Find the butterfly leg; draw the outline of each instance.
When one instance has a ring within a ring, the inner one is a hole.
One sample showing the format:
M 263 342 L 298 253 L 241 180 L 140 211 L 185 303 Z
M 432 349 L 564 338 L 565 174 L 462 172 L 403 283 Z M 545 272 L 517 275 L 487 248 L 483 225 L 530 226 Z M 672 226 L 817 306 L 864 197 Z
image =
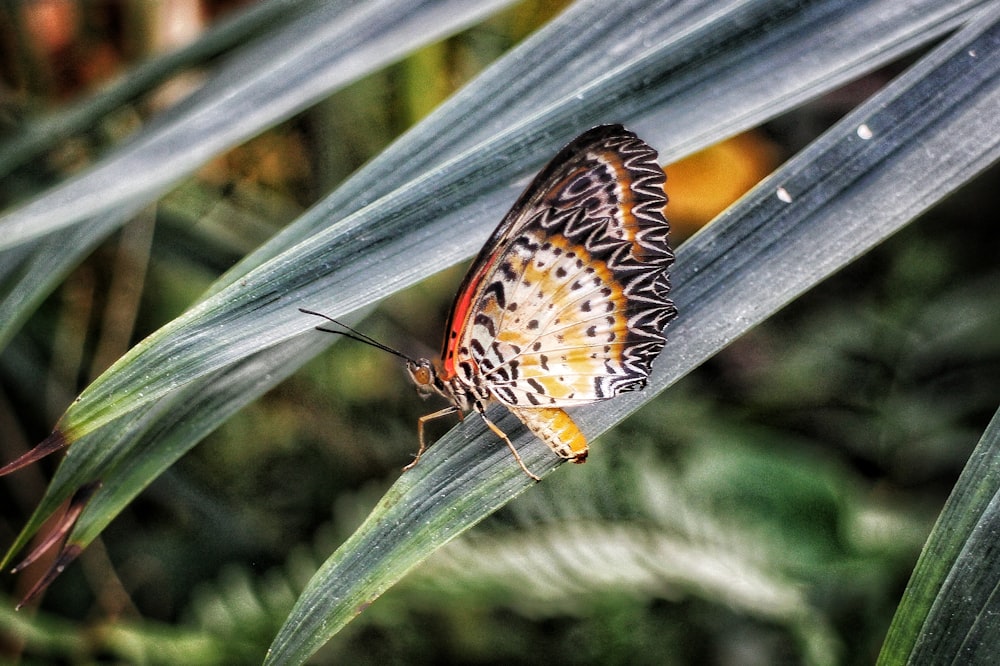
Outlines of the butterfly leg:
M 460 418 L 462 415 L 459 409 L 455 406 L 451 406 L 433 413 L 423 416 L 418 419 L 418 434 L 419 448 L 412 461 L 403 468 L 403 471 L 408 471 L 416 465 L 427 448 L 424 437 L 424 424 L 429 421 L 449 415 L 459 411 Z
M 520 455 L 507 435 L 495 424 L 486 417 L 484 406 L 479 402 L 475 402 L 475 409 L 489 428 L 499 437 L 505 442 L 520 467 L 527 476 L 537 482 L 541 481 L 541 478 L 533 473 L 528 469 Z

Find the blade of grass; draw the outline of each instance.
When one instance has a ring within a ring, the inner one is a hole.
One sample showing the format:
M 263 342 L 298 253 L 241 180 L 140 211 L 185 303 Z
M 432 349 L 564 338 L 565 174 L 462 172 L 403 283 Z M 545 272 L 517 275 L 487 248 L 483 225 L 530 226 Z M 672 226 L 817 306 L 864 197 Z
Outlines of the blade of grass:
M 996 535 L 1000 530 L 1000 410 L 994 416 L 950 496 L 923 550 L 893 620 L 878 660 L 879 664 L 920 664 L 957 663 L 960 655 L 960 663 L 987 663 L 1000 652 L 1000 617 L 997 605 L 997 591 L 1000 586 L 1000 551 L 996 547 Z
M 988 113 L 1000 100 L 1000 11 L 994 10 L 922 60 L 916 67 L 841 122 L 677 252 L 676 301 L 680 314 L 646 391 L 582 409 L 578 420 L 588 437 L 602 432 L 751 326 L 891 234 L 1000 157 L 1000 120 Z M 421 560 L 532 484 L 477 419 L 468 419 L 429 450 L 415 470 L 401 477 L 351 538 L 320 569 L 304 591 L 269 652 L 265 664 L 300 664 Z M 499 406 L 488 414 L 514 440 L 528 466 L 541 476 L 551 472 L 560 462 Z
M 205 61 L 238 45 L 258 37 L 262 32 L 275 30 L 279 25 L 297 17 L 300 13 L 315 4 L 317 0 L 269 0 L 246 9 L 212 27 L 194 43 L 141 64 L 123 75 L 120 80 L 106 86 L 86 99 L 77 101 L 65 109 L 31 121 L 18 129 L 17 133 L 0 144 L 0 177 L 4 176 L 70 137 L 94 127 L 111 111 L 149 92 L 172 75 L 185 68 Z
M 203 88 L 88 171 L 42 195 L 22 208 L 0 217 L 0 228 L 25 227 L 27 241 L 12 247 L 0 241 L 0 347 L 4 346 L 52 289 L 101 241 L 172 185 L 219 152 L 233 146 L 396 57 L 450 31 L 454 31 L 511 0 L 493 0 L 454 10 L 445 20 L 439 16 L 454 3 L 390 3 L 393 11 L 385 11 L 387 2 L 330 3 L 315 1 L 299 6 L 290 17 L 305 13 L 298 20 L 269 26 L 270 32 L 232 55 L 229 64 L 220 68 Z M 90 101 L 73 119 L 60 121 L 74 128 L 97 111 L 137 95 L 180 64 L 219 50 L 247 31 L 254 31 L 262 17 L 253 15 L 233 28 L 224 25 L 184 51 L 149 63 L 114 89 Z M 60 236 L 43 235 L 45 225 L 68 228 Z M 365 42 L 365 48 L 353 50 L 354 41 L 341 39 L 346 33 Z M 36 148 L 12 146 L 9 150 L 22 156 Z M 385 42 L 392 42 L 393 49 L 378 49 Z
M 622 85 L 619 92 L 589 90 L 602 98 L 603 112 L 597 120 L 586 117 L 555 127 L 535 159 L 537 164 L 589 123 L 624 121 L 659 148 L 661 160 L 666 164 L 771 118 L 802 101 L 816 97 L 879 66 L 961 24 L 980 3 L 887 2 L 851 3 L 837 2 L 795 3 L 793 17 L 783 3 L 697 2 L 670 5 L 648 0 L 610 3 L 588 0 L 575 4 L 476 79 L 354 175 L 327 198 L 227 273 L 212 289 L 214 293 L 313 234 L 389 193 L 407 179 L 414 179 L 554 105 L 565 105 L 567 115 L 578 111 L 565 101 L 582 95 L 590 82 L 616 68 L 623 72 L 654 47 L 666 51 L 635 90 Z M 484 222 L 471 248 L 461 254 L 438 252 L 434 260 L 452 262 L 470 256 L 488 232 L 489 222 Z
M 547 155 L 545 146 L 557 141 L 559 133 L 575 131 L 572 120 L 560 120 L 562 112 L 571 118 L 586 114 L 612 114 L 618 109 L 641 109 L 648 113 L 668 114 L 669 105 L 661 100 L 684 100 L 693 107 L 699 98 L 704 109 L 710 108 L 720 79 L 741 86 L 752 106 L 763 108 L 766 101 L 756 92 L 761 86 L 751 77 L 740 77 L 740 64 L 755 72 L 765 61 L 787 64 L 787 70 L 771 69 L 778 81 L 788 86 L 779 90 L 781 100 L 795 99 L 796 85 L 816 90 L 821 81 L 834 81 L 846 71 L 857 71 L 866 56 L 916 41 L 914 26 L 927 31 L 925 13 L 915 25 L 909 19 L 871 26 L 870 15 L 860 10 L 845 17 L 842 3 L 814 3 L 812 12 L 792 16 L 779 12 L 777 17 L 764 11 L 773 5 L 766 3 L 753 3 L 756 13 L 749 15 L 737 13 L 741 5 L 733 5 L 736 16 L 718 13 L 725 24 L 717 29 L 714 24 L 692 19 L 692 31 L 672 37 L 650 55 L 641 53 L 637 61 L 645 73 L 661 65 L 663 69 L 655 79 L 665 88 L 651 88 L 649 77 L 615 80 L 628 72 L 627 62 L 621 69 L 608 72 L 608 61 L 596 61 L 589 78 L 603 71 L 605 76 L 589 87 L 576 91 L 551 107 L 545 116 L 531 124 L 533 142 L 522 138 L 508 146 L 511 138 L 526 130 L 517 128 L 488 144 L 490 150 L 474 149 L 464 154 L 465 164 L 480 162 L 476 173 L 485 173 L 487 177 L 478 181 L 459 178 L 442 193 L 426 186 L 427 191 L 419 192 L 416 206 L 399 205 L 395 212 L 400 218 L 393 221 L 384 208 L 371 206 L 363 211 L 369 220 L 383 216 L 382 238 L 393 238 L 381 244 L 373 244 L 373 228 L 364 226 L 366 218 L 350 220 L 351 225 L 340 227 L 319 242 L 312 241 L 312 250 L 320 262 L 318 266 L 300 266 L 300 255 L 293 251 L 267 267 L 277 275 L 284 271 L 298 271 L 295 280 L 307 285 L 321 275 L 323 282 L 306 290 L 293 288 L 282 296 L 289 302 L 288 310 L 269 315 L 246 307 L 247 301 L 240 293 L 254 287 L 253 280 L 238 280 L 231 275 L 232 287 L 216 301 L 233 310 L 228 316 L 217 318 L 210 305 L 197 308 L 189 319 L 209 314 L 208 325 L 185 330 L 175 325 L 176 340 L 183 347 L 197 348 L 201 344 L 217 345 L 216 350 L 226 351 L 234 339 L 225 336 L 244 335 L 243 326 L 255 317 L 263 317 L 249 334 L 271 344 L 282 336 L 275 336 L 270 328 L 277 321 L 298 316 L 296 308 L 300 305 L 316 306 L 330 298 L 328 294 L 343 295 L 345 300 L 333 304 L 333 313 L 341 315 L 429 273 L 444 262 L 450 262 L 472 253 L 497 217 L 496 212 L 516 194 L 516 189 L 499 188 L 512 176 L 494 175 L 496 168 L 511 173 L 524 173 Z M 71 459 L 81 461 L 91 452 L 115 449 L 115 458 L 100 458 L 93 464 L 68 463 L 65 474 L 58 474 L 36 516 L 45 516 L 44 507 L 58 505 L 58 498 L 67 496 L 79 485 L 99 476 L 112 486 L 117 482 L 109 470 L 113 467 L 117 470 L 130 469 L 131 480 L 117 479 L 121 486 L 135 488 L 147 483 L 175 459 L 172 451 L 143 448 L 137 439 L 124 437 L 118 427 L 110 427 L 108 432 L 79 441 Z M 651 127 L 656 135 L 673 137 L 667 148 L 674 153 L 688 131 L 702 131 L 702 136 L 711 136 L 703 128 L 714 127 L 716 139 L 724 137 L 733 127 L 727 115 L 743 119 L 753 114 L 726 109 L 689 117 L 685 121 L 693 125 Z M 230 362 L 245 362 L 246 355 L 260 352 L 259 345 L 252 343 L 248 349 L 230 355 L 224 363 L 211 368 L 196 367 L 203 359 L 181 361 L 180 355 L 161 357 L 163 368 L 157 363 L 146 367 L 171 373 L 169 380 L 180 391 L 183 383 L 208 374 Z M 823 61 L 821 50 L 803 64 L 801 72 L 794 61 L 782 56 L 801 52 L 806 45 L 821 47 L 825 44 L 837 45 L 832 54 L 848 53 L 856 58 L 846 65 L 840 60 L 831 61 L 828 69 L 815 70 L 814 63 Z M 151 387 L 147 384 L 137 389 L 131 386 L 132 396 L 140 400 L 121 412 L 128 419 L 144 413 L 156 397 L 170 394 L 170 386 L 162 386 L 158 396 L 143 396 Z M 216 398 L 231 404 L 252 399 L 253 391 L 239 396 L 213 396 L 212 391 L 229 392 L 229 384 L 205 382 L 202 391 L 194 392 L 210 406 Z M 413 219 L 434 219 L 435 209 L 424 210 L 444 199 L 450 197 L 440 209 L 442 218 L 428 230 L 414 230 Z M 470 113 L 475 111 L 478 101 L 491 99 L 481 87 L 476 95 L 469 93 L 463 108 Z M 471 215 L 467 236 L 456 237 L 454 222 Z M 141 466 L 124 463 L 131 450 L 142 451 L 144 462 Z M 938 14 L 937 30 L 955 20 L 954 14 Z M 816 25 L 829 25 L 836 29 L 833 33 L 825 32 L 820 39 L 815 35 Z M 616 91 L 608 97 L 610 106 L 605 107 L 594 100 L 607 90 Z M 34 520 L 23 531 L 17 543 L 21 544 L 37 525 Z M 623 35 L 632 32 L 633 26 L 627 23 L 614 25 Z M 717 60 L 700 56 L 691 61 L 692 54 L 720 53 Z M 296 332 L 312 324 L 291 321 Z M 111 519 L 106 515 L 93 515 L 94 524 Z M 697 359 L 697 355 L 679 352 L 678 359 Z M 531 62 L 522 51 L 513 62 Z M 566 70 L 574 71 L 570 58 L 560 64 Z M 491 84 L 502 87 L 503 78 L 496 74 Z M 754 42 L 755 38 L 769 38 L 765 48 Z M 404 180 L 401 190 L 411 190 L 417 186 Z M 737 49 L 738 56 L 733 56 L 719 44 Z M 374 256 L 364 256 L 365 245 L 373 247 Z M 406 144 L 402 140 L 397 146 L 397 157 L 403 152 Z M 343 265 L 339 271 L 329 274 L 329 267 L 336 264 Z M 493 163 L 481 163 L 482 154 L 494 158 Z M 672 88 L 673 74 L 677 74 L 682 83 Z M 649 16 L 637 13 L 641 26 Z M 775 24 L 780 17 L 790 22 L 783 26 Z M 866 30 L 874 30 L 865 38 L 856 36 Z M 140 347 L 154 346 L 155 339 L 150 339 Z M 822 22 L 832 16 L 838 17 L 836 23 Z M 406 140 L 420 145 L 412 133 Z M 649 3 L 646 8 L 651 12 L 657 3 Z M 676 50 L 676 60 L 670 57 L 670 49 Z M 306 294 L 316 294 L 315 300 L 306 299 Z M 169 414 L 169 409 L 158 410 L 157 414 Z M 584 6 L 590 11 L 600 3 Z M 449 107 L 449 113 L 457 113 L 460 109 Z M 781 35 L 786 41 L 775 40 L 775 34 Z M 414 256 L 423 257 L 420 262 L 411 261 Z M 852 47 L 841 53 L 846 42 Z M 360 255 L 367 263 L 356 263 Z M 785 107 L 770 109 L 776 114 Z M 190 447 L 196 439 L 182 444 Z M 138 378 L 144 383 L 146 378 L 139 373 Z M 110 423 L 115 419 L 108 417 L 103 423 Z M 613 59 L 619 55 L 609 50 Z M 433 182 L 436 174 L 427 177 Z M 263 391 L 259 384 L 254 391 Z M 393 255 L 402 258 L 394 262 Z
M 173 109 L 140 136 L 91 169 L 0 218 L 0 251 L 119 208 L 127 210 L 143 206 L 211 157 L 318 101 L 329 92 L 405 55 L 409 50 L 461 28 L 512 0 L 466 3 L 459 0 L 370 0 L 364 3 L 322 3 L 266 40 L 233 57 L 211 82 Z
M 577 94 L 581 86 L 606 69 L 609 55 L 637 52 L 656 40 L 684 41 L 686 31 L 725 12 L 719 3 L 693 3 L 667 8 L 647 2 L 598 3 L 580 2 L 461 93 L 307 215 L 232 270 L 212 288 L 215 292 L 320 228 L 358 208 L 358 204 L 388 192 L 405 177 L 415 177 L 560 98 Z M 926 2 L 874 3 L 852 13 L 840 11 L 839 3 L 823 3 L 812 20 L 826 22 L 817 35 L 808 20 L 800 21 L 800 33 L 769 60 L 762 53 L 739 53 L 736 59 L 720 57 L 734 49 L 718 50 L 720 63 L 692 68 L 713 89 L 709 103 L 697 80 L 677 76 L 669 90 L 671 125 L 680 131 L 667 133 L 659 129 L 668 126 L 656 115 L 637 118 L 634 126 L 661 146 L 665 159 L 673 159 L 747 127 L 775 112 L 772 98 L 784 98 L 786 105 L 826 90 L 951 27 L 979 3 L 960 2 L 941 5 Z M 134 213 L 134 208 L 124 207 L 112 215 L 84 220 L 70 241 L 40 241 L 33 253 L 23 252 L 29 245 L 3 251 L 0 272 L 10 272 L 0 291 L 0 343 L 5 343 L 50 291 L 87 252 Z M 199 147 L 208 137 L 185 129 L 185 115 L 156 131 L 174 153 L 186 134 Z M 267 72 L 234 76 L 254 89 L 253 97 L 275 97 Z M 198 96 L 209 106 L 217 106 L 212 95 L 229 94 L 227 80 L 235 77 L 225 69 Z M 261 129 L 262 124 L 237 127 L 227 146 Z M 770 68 L 771 85 L 746 85 L 761 68 Z M 134 173 L 148 173 L 146 166 L 122 176 L 111 173 L 111 180 L 135 181 Z M 186 174 L 198 160 L 182 159 L 177 178 Z M 139 153 L 147 165 L 162 165 L 158 155 Z M 712 42 L 688 47 L 694 53 L 713 50 Z M 196 54 L 218 48 L 200 43 L 189 48 Z M 310 14 L 308 20 L 333 22 L 330 16 Z M 268 59 L 250 49 L 244 54 L 254 61 Z M 221 108 L 223 115 L 236 113 L 237 102 Z M 792 64 L 792 70 L 783 74 L 773 63 Z M 103 169 L 112 169 L 123 159 L 113 156 Z M 102 200 L 112 206 L 111 195 L 102 189 Z M 135 75 L 139 81 L 153 82 L 156 77 Z M 196 112 L 201 106 L 189 100 L 186 107 Z M 136 83 L 128 83 L 129 95 L 134 95 Z M 624 107 L 614 119 L 627 118 Z M 151 63 L 150 70 L 169 68 Z M 277 122 L 269 114 L 262 123 Z M 287 105 L 305 104 L 292 98 Z M 181 62 L 193 57 L 177 54 Z
M 674 78 L 686 79 L 706 104 L 715 92 L 698 76 L 703 65 L 711 72 L 731 66 L 734 58 L 727 49 L 734 48 L 752 63 L 775 59 L 775 52 L 760 53 L 779 34 L 792 38 L 830 13 L 828 5 L 817 3 L 816 13 L 772 14 L 770 3 L 757 3 L 741 23 L 728 15 L 721 23 L 698 24 L 692 32 L 643 53 L 523 122 L 412 180 L 253 270 L 146 339 L 84 391 L 59 424 L 69 439 L 75 439 L 197 377 L 309 330 L 309 323 L 296 312 L 301 304 L 340 317 L 428 276 L 432 271 L 472 254 L 498 215 L 518 192 L 511 181 L 531 171 L 580 127 L 590 126 L 609 116 L 649 114 L 675 95 Z M 716 60 L 691 55 L 716 51 L 727 54 Z M 764 45 L 747 39 L 765 36 Z M 856 17 L 860 23 L 869 18 L 862 13 Z M 814 88 L 815 78 L 803 84 Z M 668 134 L 661 126 L 654 134 Z
M 71 496 L 81 479 L 101 480 L 103 485 L 95 494 L 70 534 L 65 546 L 82 549 L 89 545 L 122 509 L 166 469 L 204 437 L 246 404 L 249 396 L 259 395 L 284 380 L 298 368 L 296 361 L 313 356 L 330 344 L 326 336 L 303 336 L 263 351 L 238 364 L 184 386 L 162 400 L 148 404 L 142 409 L 109 425 L 106 431 L 89 436 L 101 440 L 100 445 L 92 447 L 87 455 L 78 455 L 71 449 L 59 467 L 45 495 L 0 564 L 0 570 L 9 564 L 14 554 L 26 546 L 32 535 L 58 507 Z

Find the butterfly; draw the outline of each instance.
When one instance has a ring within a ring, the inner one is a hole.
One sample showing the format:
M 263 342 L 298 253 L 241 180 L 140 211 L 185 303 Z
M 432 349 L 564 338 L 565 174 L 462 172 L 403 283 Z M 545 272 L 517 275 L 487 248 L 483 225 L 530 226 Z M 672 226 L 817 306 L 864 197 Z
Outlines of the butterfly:
M 657 152 L 620 124 L 595 127 L 569 143 L 541 170 L 500 223 L 469 268 L 451 308 L 440 360 L 412 359 L 344 325 L 350 333 L 318 327 L 324 331 L 343 334 L 402 357 L 420 395 L 442 395 L 450 405 L 418 419 L 418 451 L 406 470 L 414 466 L 426 449 L 423 426 L 432 419 L 475 411 L 492 431 L 505 442 L 523 471 L 536 481 L 540 478 L 528 469 L 508 436 L 486 416 L 485 408 L 492 400 L 503 404 L 560 457 L 581 464 L 589 454 L 587 440 L 565 409 L 602 400 L 645 387 L 652 363 L 664 346 L 663 330 L 677 312 L 667 296 L 670 289 L 668 270 L 673 261 L 665 216 L 664 173 L 657 161 Z

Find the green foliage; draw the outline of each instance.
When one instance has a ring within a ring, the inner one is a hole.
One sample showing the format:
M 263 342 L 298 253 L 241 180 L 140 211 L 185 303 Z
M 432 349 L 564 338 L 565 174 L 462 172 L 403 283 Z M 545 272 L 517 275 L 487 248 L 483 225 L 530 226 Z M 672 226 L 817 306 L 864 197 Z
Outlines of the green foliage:
M 0 337 L 10 342 L 0 359 L 7 462 L 56 422 L 72 444 L 43 497 L 41 476 L 29 469 L 6 478 L 0 534 L 13 556 L 82 483 L 104 481 L 69 535 L 69 544 L 90 547 L 49 592 L 37 616 L 0 611 L 0 654 L 80 662 L 247 663 L 315 660 L 332 663 L 871 663 L 881 651 L 882 663 L 934 663 L 964 655 L 986 662 L 997 646 L 990 595 L 1000 568 L 993 559 L 996 423 L 965 463 L 997 405 L 999 276 L 994 261 L 995 172 L 972 180 L 997 159 L 998 17 L 992 3 L 872 2 L 619 3 L 577 2 L 391 144 L 390 140 L 439 101 L 451 77 L 469 76 L 508 47 L 537 6 L 521 6 L 384 70 L 386 63 L 505 4 L 442 2 L 271 2 L 215 29 L 193 47 L 142 66 L 119 84 L 26 129 L 0 149 L 0 162 L 23 205 L 0 217 Z M 574 414 L 589 437 L 604 433 L 586 467 L 560 470 L 549 452 L 500 410 L 491 413 L 545 480 L 532 486 L 477 418 L 446 433 L 413 471 L 395 478 L 414 446 L 414 418 L 423 413 L 392 358 L 349 343 L 309 362 L 331 343 L 296 312 L 303 305 L 355 321 L 389 297 L 363 330 L 400 348 L 435 344 L 458 273 L 433 274 L 473 253 L 527 176 L 565 140 L 596 122 L 625 121 L 670 160 L 775 117 L 775 139 L 791 149 L 782 129 L 814 117 L 798 105 L 961 27 L 680 249 L 674 279 L 680 313 L 648 390 Z M 166 77 L 196 64 L 213 66 L 205 85 L 123 141 L 94 147 L 90 169 L 37 174 L 29 158 L 129 112 Z M 255 140 L 257 166 L 280 153 L 281 183 L 194 168 L 299 110 L 302 114 Z M 86 337 L 92 307 L 115 313 L 114 283 L 143 278 L 147 287 L 130 308 L 137 334 L 112 335 L 118 319 L 105 319 L 98 342 Z M 963 466 L 889 631 L 890 620 L 920 549 Z M 826 282 L 822 282 L 954 192 L 955 197 Z M 155 227 L 139 218 L 109 242 L 109 234 L 155 200 Z M 311 176 L 290 166 L 296 149 L 309 151 Z M 37 377 L 51 377 L 47 408 Z

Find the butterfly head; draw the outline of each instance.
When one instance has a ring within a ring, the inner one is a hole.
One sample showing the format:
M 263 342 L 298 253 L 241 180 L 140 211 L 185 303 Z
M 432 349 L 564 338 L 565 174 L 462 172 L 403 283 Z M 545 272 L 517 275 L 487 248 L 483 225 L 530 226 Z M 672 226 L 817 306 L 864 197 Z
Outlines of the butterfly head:
M 417 389 L 418 394 L 424 398 L 436 394 L 445 398 L 464 412 L 468 409 L 465 391 L 453 381 L 447 381 L 443 379 L 436 365 L 430 360 L 424 358 L 416 360 L 407 360 L 407 370 Z
M 407 370 L 420 395 L 426 397 L 435 394 L 443 396 L 463 411 L 467 411 L 471 403 L 467 394 L 456 378 L 446 381 L 432 361 L 424 358 L 414 359 L 326 315 L 299 307 L 301 312 L 323 318 L 340 327 L 339 329 L 332 329 L 321 326 L 317 330 L 341 335 L 377 348 L 402 358 L 406 363 Z
M 407 360 L 406 364 L 407 370 L 419 393 L 423 398 L 434 393 L 442 393 L 444 389 L 444 384 L 440 379 L 436 369 L 431 361 L 424 358 L 416 360 Z

